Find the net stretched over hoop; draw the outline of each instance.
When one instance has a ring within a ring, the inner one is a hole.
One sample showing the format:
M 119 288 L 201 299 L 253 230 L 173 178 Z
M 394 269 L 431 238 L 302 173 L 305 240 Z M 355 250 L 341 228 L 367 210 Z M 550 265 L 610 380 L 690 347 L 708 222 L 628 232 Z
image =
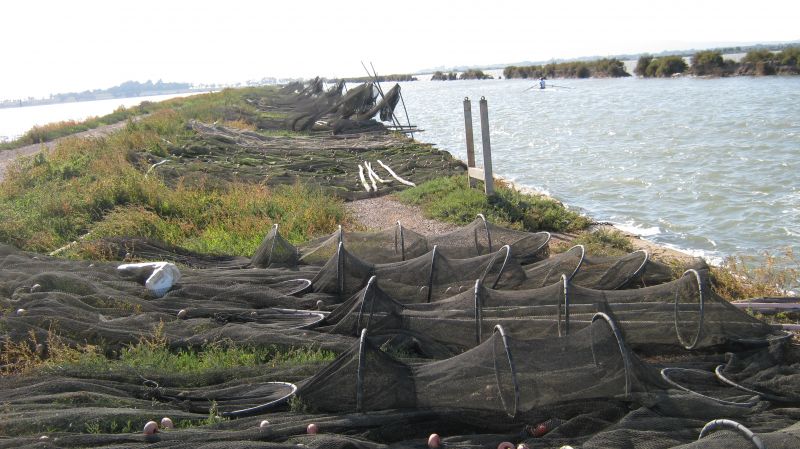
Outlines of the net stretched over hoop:
M 300 244 L 295 248 L 280 236 L 275 226 L 265 238 L 253 259 L 253 265 L 260 266 L 270 261 L 277 261 L 290 267 L 292 263 L 314 265 L 324 265 L 337 251 L 339 243 L 343 243 L 347 250 L 368 263 L 389 263 L 412 259 L 431 251 L 435 245 L 440 254 L 453 259 L 464 259 L 492 253 L 507 245 L 511 248 L 510 254 L 519 264 L 527 264 L 546 259 L 549 254 L 549 246 L 550 234 L 546 232 L 533 233 L 508 229 L 490 223 L 481 215 L 470 224 L 450 233 L 437 236 L 424 236 L 406 228 L 399 222 L 394 227 L 375 232 L 346 232 L 340 228 L 332 234 Z
M 500 324 L 519 338 L 539 338 L 566 335 L 588 325 L 596 312 L 604 312 L 615 317 L 630 346 L 641 353 L 720 347 L 763 346 L 788 335 L 748 315 L 712 293 L 704 274 L 691 270 L 679 279 L 657 286 L 632 290 L 606 291 L 576 286 L 564 276 L 558 282 L 542 288 L 529 290 L 499 290 L 487 288 L 481 281 L 475 281 L 473 288 L 453 296 L 428 303 L 403 303 L 385 291 L 377 277 L 373 277 L 364 288 L 334 310 L 322 323 L 321 331 L 356 336 L 363 328 L 369 328 L 372 335 L 402 335 L 414 338 L 414 351 L 424 355 L 441 354 L 442 345 L 453 354 L 476 346 L 488 336 L 495 325 Z
M 385 353 L 371 343 L 366 330 L 362 331 L 360 343 L 299 388 L 298 396 L 306 405 L 321 411 L 361 411 L 403 408 L 454 408 L 466 410 L 482 410 L 514 416 L 518 413 L 563 402 L 603 399 L 624 399 L 634 391 L 651 389 L 650 381 L 659 386 L 661 381 L 630 353 L 612 319 L 599 313 L 591 325 L 567 337 L 523 340 L 511 336 L 500 326 L 481 344 L 463 353 L 444 360 L 419 364 L 408 364 Z

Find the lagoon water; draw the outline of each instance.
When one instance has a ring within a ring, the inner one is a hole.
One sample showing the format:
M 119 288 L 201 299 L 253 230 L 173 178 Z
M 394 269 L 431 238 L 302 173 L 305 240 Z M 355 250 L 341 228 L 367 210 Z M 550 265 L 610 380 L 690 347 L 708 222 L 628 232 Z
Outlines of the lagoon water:
M 508 80 L 431 82 L 425 81 L 402 83 L 404 99 L 413 123 L 426 130 L 415 138 L 430 142 L 466 161 L 462 99 L 467 96 L 472 99 L 477 159 L 481 161 L 478 99 L 483 95 L 488 99 L 494 172 L 522 186 L 544 192 L 600 221 L 608 221 L 651 240 L 717 261 L 726 256 L 777 253 L 789 248 L 800 250 L 800 77 L 726 78 L 722 79 L 618 79 L 552 80 L 549 84 L 570 87 L 526 90 L 534 81 Z M 145 100 L 158 101 L 171 96 L 161 96 L 21 108 L 0 109 L 0 137 L 21 134 L 35 124 L 107 114 L 120 105 L 132 106 Z
M 482 164 L 478 100 L 484 95 L 488 101 L 494 172 L 520 185 L 544 192 L 600 221 L 608 221 L 648 239 L 716 261 L 726 256 L 778 253 L 789 248 L 800 251 L 800 77 L 724 78 L 550 80 L 549 84 L 570 87 L 523 91 L 535 83 L 531 80 L 500 80 L 403 83 L 403 94 L 412 122 L 426 131 L 416 136 L 466 160 L 463 111 L 463 97 L 471 98 L 478 165 Z
M 38 126 L 50 123 L 71 120 L 80 121 L 93 116 L 100 116 L 108 114 L 121 106 L 129 107 L 137 105 L 144 101 L 158 102 L 171 98 L 191 95 L 195 93 L 172 94 L 138 97 L 111 99 L 92 101 L 54 104 L 15 108 L 0 108 L 0 141 L 13 139 L 23 134 L 34 126 Z

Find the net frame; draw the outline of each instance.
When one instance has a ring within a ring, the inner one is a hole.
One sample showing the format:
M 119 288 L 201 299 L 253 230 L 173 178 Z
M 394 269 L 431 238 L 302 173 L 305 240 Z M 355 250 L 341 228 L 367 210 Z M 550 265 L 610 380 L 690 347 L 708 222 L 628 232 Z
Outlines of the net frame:
M 698 437 L 698 441 L 709 435 L 711 433 L 717 430 L 728 429 L 733 430 L 741 434 L 751 441 L 757 449 L 768 449 L 762 439 L 748 428 L 741 424 L 733 420 L 727 419 L 716 419 L 705 424 Z

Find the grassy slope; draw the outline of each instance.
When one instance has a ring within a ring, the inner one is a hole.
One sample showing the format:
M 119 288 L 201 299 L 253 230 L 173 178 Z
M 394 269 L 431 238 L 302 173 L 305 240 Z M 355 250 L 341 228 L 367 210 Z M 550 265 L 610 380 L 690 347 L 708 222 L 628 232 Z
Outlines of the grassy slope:
M 129 121 L 123 130 L 103 139 L 67 139 L 59 143 L 53 151 L 29 158 L 11 169 L 0 187 L 0 240 L 28 250 L 43 252 L 51 251 L 89 232 L 90 238 L 115 235 L 136 235 L 154 238 L 199 251 L 251 255 L 273 222 L 278 222 L 289 240 L 302 241 L 321 233 L 331 231 L 347 217 L 340 201 L 299 185 L 270 188 L 259 185 L 234 184 L 224 188 L 182 187 L 171 188 L 155 177 L 147 177 L 141 154 L 165 155 L 170 142 L 177 144 L 190 136 L 185 124 L 190 118 L 245 126 L 261 116 L 243 100 L 244 95 L 270 93 L 268 89 L 243 89 L 171 100 L 161 103 L 157 111 L 136 122 Z

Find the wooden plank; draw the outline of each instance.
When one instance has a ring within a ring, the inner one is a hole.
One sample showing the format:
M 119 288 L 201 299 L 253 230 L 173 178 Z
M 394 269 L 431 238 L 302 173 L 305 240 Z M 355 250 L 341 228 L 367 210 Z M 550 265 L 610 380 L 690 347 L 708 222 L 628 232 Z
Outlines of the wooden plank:
M 471 101 L 466 96 L 463 103 L 464 111 L 466 142 L 467 156 L 467 163 L 468 167 L 473 168 L 475 167 L 474 144 L 471 108 Z M 472 175 L 468 175 L 468 183 L 470 188 L 475 187 L 475 183 L 472 178 Z
M 485 177 L 483 168 L 476 167 L 468 167 L 468 177 L 473 178 L 484 181 Z
M 494 190 L 492 162 L 490 136 L 488 116 L 488 105 L 487 100 L 482 96 L 479 103 L 480 107 L 481 131 L 482 134 L 484 169 L 485 192 L 487 196 L 494 195 Z

